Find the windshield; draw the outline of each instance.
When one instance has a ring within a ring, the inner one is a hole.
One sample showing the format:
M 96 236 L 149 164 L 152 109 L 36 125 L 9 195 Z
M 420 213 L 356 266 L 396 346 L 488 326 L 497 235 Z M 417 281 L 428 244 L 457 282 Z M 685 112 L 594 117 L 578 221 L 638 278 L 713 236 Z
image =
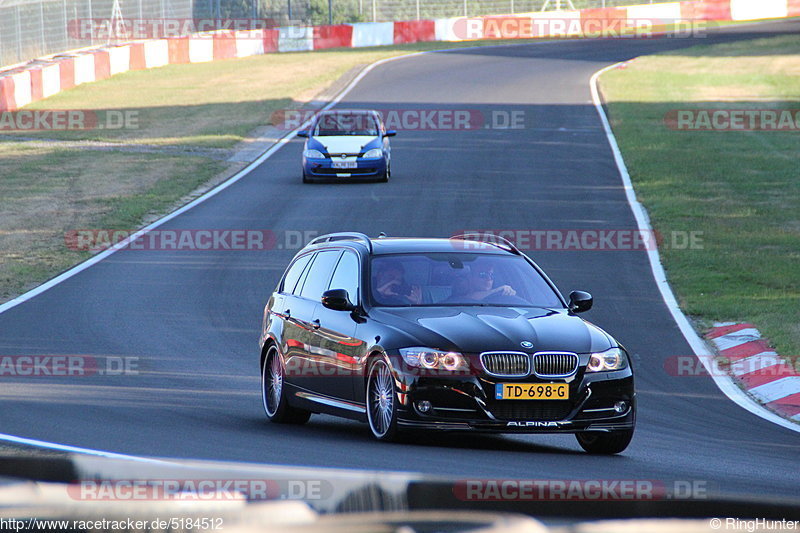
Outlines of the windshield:
M 464 253 L 432 253 L 378 256 L 371 260 L 371 287 L 373 305 L 394 307 L 417 306 L 524 306 L 550 308 L 564 307 L 557 295 L 541 275 L 523 257 L 488 254 Z
M 358 113 L 336 112 L 323 114 L 316 123 L 313 133 L 314 136 L 342 136 L 347 135 L 356 136 L 377 136 L 379 133 L 379 126 L 374 116 L 366 113 Z

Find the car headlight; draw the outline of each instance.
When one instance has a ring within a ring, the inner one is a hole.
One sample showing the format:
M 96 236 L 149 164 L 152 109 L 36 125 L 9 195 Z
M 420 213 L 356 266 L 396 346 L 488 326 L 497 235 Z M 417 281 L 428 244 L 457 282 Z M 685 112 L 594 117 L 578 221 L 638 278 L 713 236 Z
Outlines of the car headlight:
M 409 348 L 402 348 L 399 350 L 404 360 L 409 366 L 427 369 L 448 370 L 448 371 L 469 370 L 469 365 L 466 359 L 462 354 L 455 352 L 446 352 L 429 348 L 421 347 L 413 347 Z
M 321 151 L 313 149 L 309 149 L 304 151 L 304 157 L 312 159 L 324 159 L 325 157 L 322 153 Z
M 383 157 L 383 152 L 381 148 L 377 148 L 367 151 L 363 156 L 363 158 L 368 159 L 375 159 Z
M 628 365 L 627 357 L 624 352 L 619 348 L 612 348 L 603 352 L 591 354 L 587 368 L 587 372 L 594 372 L 618 370 L 625 369 Z

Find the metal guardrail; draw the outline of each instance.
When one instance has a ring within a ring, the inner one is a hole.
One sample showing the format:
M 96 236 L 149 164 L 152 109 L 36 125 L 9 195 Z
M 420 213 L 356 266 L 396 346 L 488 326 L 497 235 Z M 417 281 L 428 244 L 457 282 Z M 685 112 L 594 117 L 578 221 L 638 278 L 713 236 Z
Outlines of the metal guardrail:
M 615 6 L 637 3 L 633 0 L 0 0 L 0 66 L 14 64 L 38 57 L 90 46 L 106 44 L 107 39 L 89 32 L 75 31 L 83 20 L 106 21 L 109 25 L 113 20 L 134 21 L 181 21 L 202 20 L 214 27 L 224 26 L 226 20 L 254 20 L 271 25 L 310 24 L 315 25 L 363 22 L 377 22 L 518 13 L 546 10 Z M 639 3 L 653 2 L 653 0 L 639 0 Z
M 524 13 L 545 10 L 597 8 L 627 5 L 634 3 L 653 3 L 653 0 L 643 0 L 638 2 L 630 0 L 560 0 L 333 0 L 334 10 L 333 16 L 334 22 L 346 14 L 365 22 L 445 18 L 453 17 Z M 327 19 L 314 21 L 317 25 L 327 23 Z M 342 22 L 353 22 L 350 20 L 342 20 Z M 327 8 L 324 13 L 327 18 Z
M 106 43 L 89 35 L 80 35 L 80 32 L 71 31 L 76 21 L 92 19 L 111 19 L 115 0 L 0 0 L 0 65 L 8 65 L 59 52 Z M 147 19 L 192 18 L 194 0 L 118 0 L 122 16 L 127 19 Z

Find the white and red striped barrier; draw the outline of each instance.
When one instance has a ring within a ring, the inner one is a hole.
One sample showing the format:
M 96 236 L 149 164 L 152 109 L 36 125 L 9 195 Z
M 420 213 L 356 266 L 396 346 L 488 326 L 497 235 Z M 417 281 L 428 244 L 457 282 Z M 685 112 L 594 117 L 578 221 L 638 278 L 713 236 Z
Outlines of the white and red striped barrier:
M 434 41 L 435 39 L 435 21 L 431 20 L 419 20 L 417 21 L 402 21 L 394 23 L 393 32 L 393 36 L 394 44 L 399 44 Z
M 732 20 L 748 20 L 760 18 L 782 18 L 787 16 L 788 12 L 788 5 L 786 0 L 761 0 L 754 2 L 743 0 L 731 0 L 731 16 Z
M 352 40 L 350 46 L 355 47 L 383 46 L 394 44 L 394 22 L 376 22 L 374 23 L 361 23 L 353 24 Z
M 265 44 L 265 34 L 272 35 L 272 30 L 252 30 L 237 32 L 236 36 L 234 39 L 235 57 L 239 58 L 248 57 L 255 55 L 261 55 L 268 52 L 273 52 L 276 48 L 273 46 L 267 47 Z
M 101 80 L 126 71 L 160 67 L 171 64 L 196 63 L 244 57 L 275 52 L 307 51 L 334 48 L 350 48 L 431 41 L 458 41 L 484 39 L 500 39 L 604 35 L 605 29 L 620 27 L 623 21 L 649 21 L 654 26 L 685 20 L 719 21 L 746 20 L 800 16 L 800 0 L 694 0 L 575 11 L 541 12 L 468 18 L 461 17 L 430 20 L 345 24 L 329 26 L 301 27 L 212 32 L 183 37 L 155 39 L 64 54 L 0 72 L 0 111 L 12 111 L 33 102 L 81 84 Z
M 129 44 L 113 47 L 108 49 L 109 63 L 109 71 L 111 76 L 131 70 L 131 45 Z
M 635 6 L 631 6 L 627 8 L 627 14 L 628 18 L 636 20 L 660 20 L 669 21 L 681 19 L 681 2 L 668 2 L 670 3 L 650 4 Z
M 800 422 L 800 375 L 795 365 L 800 364 L 800 359 L 792 363 L 781 358 L 770 346 L 753 325 L 744 323 L 736 324 L 718 324 L 706 334 L 706 338 L 712 341 L 721 355 L 726 361 L 733 379 L 753 398 L 781 416 Z
M 31 74 L 29 70 L 22 70 L 11 75 L 13 81 L 14 93 L 14 99 L 18 107 L 21 107 L 33 101 L 32 97 Z
M 314 27 L 280 27 L 278 37 L 278 52 L 286 52 L 309 51 L 314 49 Z
M 143 43 L 143 51 L 145 68 L 155 68 L 165 66 L 169 64 L 169 49 L 168 42 L 164 39 L 157 39 L 155 40 L 147 41 Z
M 188 57 L 190 63 L 194 63 L 209 62 L 214 60 L 215 44 L 216 40 L 213 35 L 205 35 L 188 39 Z M 229 59 L 222 55 L 218 59 Z M 224 52 L 225 48 L 223 47 L 219 49 Z M 224 38 L 219 40 L 224 42 Z
M 74 59 L 74 85 L 79 85 L 81 84 L 95 81 L 95 55 L 91 53 L 78 54 Z

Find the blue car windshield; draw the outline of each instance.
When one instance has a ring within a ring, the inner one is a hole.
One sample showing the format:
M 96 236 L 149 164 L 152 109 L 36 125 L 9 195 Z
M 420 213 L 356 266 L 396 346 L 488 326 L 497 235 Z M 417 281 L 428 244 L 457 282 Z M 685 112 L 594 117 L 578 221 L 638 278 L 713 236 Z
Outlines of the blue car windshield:
M 371 302 L 377 306 L 397 307 L 416 306 L 490 306 L 563 308 L 564 304 L 554 290 L 532 265 L 520 256 L 455 252 L 442 252 L 423 254 L 394 254 L 374 257 L 371 261 Z
M 379 135 L 379 126 L 377 120 L 372 114 L 360 113 L 334 112 L 321 115 L 315 125 L 312 136 L 375 136 Z

